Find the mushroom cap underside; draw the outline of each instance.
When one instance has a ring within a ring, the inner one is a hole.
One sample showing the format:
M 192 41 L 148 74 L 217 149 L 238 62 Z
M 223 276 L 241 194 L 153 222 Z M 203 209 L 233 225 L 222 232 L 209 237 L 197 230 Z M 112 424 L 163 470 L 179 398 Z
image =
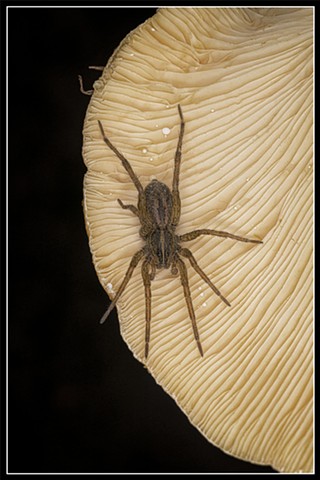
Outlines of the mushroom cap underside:
M 181 105 L 185 121 L 180 178 L 181 215 L 177 235 L 199 229 L 214 229 L 264 241 L 259 245 L 211 236 L 203 236 L 186 243 L 201 268 L 232 305 L 226 306 L 185 259 L 193 305 L 204 353 L 203 359 L 197 348 L 180 280 L 169 269 L 159 270 L 151 284 L 152 306 L 150 350 L 146 366 L 157 382 L 173 397 L 192 423 L 208 440 L 230 454 L 252 462 L 271 465 L 281 472 L 311 472 L 313 468 L 313 107 L 313 11 L 309 8 L 254 9 L 248 8 L 164 8 L 126 37 L 108 63 L 100 79 L 95 83 L 84 126 L 83 156 L 88 169 L 84 183 L 84 212 L 93 260 L 101 284 L 113 299 L 133 255 L 145 244 L 139 235 L 140 221 L 132 212 L 121 209 L 117 199 L 129 204 L 137 205 L 137 190 L 118 158 L 105 144 L 98 126 L 99 119 L 108 138 L 127 159 L 144 187 L 155 178 L 171 188 L 175 153 L 180 128 L 177 104 Z M 145 293 L 139 264 L 117 304 L 121 334 L 136 358 L 144 364 L 145 318 Z

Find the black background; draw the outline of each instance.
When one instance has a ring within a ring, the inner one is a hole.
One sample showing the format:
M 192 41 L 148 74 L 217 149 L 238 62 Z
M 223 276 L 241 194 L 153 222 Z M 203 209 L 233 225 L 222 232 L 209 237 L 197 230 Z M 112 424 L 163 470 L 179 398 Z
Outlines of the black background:
M 155 13 L 155 8 L 8 8 L 9 76 L 9 258 L 9 411 L 8 446 L 9 472 L 272 472 L 272 468 L 262 467 L 238 460 L 213 447 L 190 423 L 173 401 L 134 358 L 121 338 L 115 313 L 103 327 L 98 322 L 108 304 L 108 298 L 99 283 L 92 264 L 84 223 L 82 208 L 82 184 L 85 171 L 81 155 L 83 122 L 89 98 L 80 93 L 77 76 L 82 73 L 86 89 L 91 87 L 93 82 L 101 74 L 87 69 L 88 65 L 104 65 L 125 35 Z

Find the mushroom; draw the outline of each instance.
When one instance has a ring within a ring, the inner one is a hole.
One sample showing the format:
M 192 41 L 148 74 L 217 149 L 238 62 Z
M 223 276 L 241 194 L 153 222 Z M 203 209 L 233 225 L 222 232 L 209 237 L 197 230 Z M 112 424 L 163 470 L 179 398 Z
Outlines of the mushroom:
M 113 298 L 127 270 L 131 257 L 144 243 L 139 234 L 140 221 L 132 212 L 121 209 L 117 201 L 137 205 L 137 190 L 115 154 L 104 144 L 98 121 L 113 144 L 129 161 L 144 187 L 155 178 L 171 187 L 174 157 L 179 131 L 178 103 L 182 109 L 185 121 L 180 180 L 181 214 L 177 234 L 201 228 L 223 230 L 239 235 L 263 240 L 263 245 L 238 242 L 231 239 L 203 236 L 187 243 L 200 266 L 232 305 L 227 307 L 189 265 L 188 271 L 191 294 L 204 352 L 202 358 L 196 346 L 180 281 L 167 269 L 158 270 L 152 284 L 152 309 L 150 354 L 144 359 L 145 297 L 140 267 L 136 268 L 117 305 L 121 333 L 130 350 L 185 413 L 190 421 L 210 442 L 232 455 L 254 463 L 269 465 L 282 472 L 313 472 L 313 290 L 312 286 L 313 154 L 313 9 L 306 8 L 163 8 L 124 39 L 95 83 L 84 125 L 83 157 L 88 170 L 84 182 L 84 211 L 91 252 L 98 277 L 109 296 Z

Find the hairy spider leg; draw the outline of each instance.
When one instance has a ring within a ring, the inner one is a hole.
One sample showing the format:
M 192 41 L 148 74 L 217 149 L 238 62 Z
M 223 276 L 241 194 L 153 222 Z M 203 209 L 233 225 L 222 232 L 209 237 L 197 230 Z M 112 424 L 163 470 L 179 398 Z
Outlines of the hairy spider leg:
M 122 163 L 123 166 L 129 175 L 131 179 L 136 187 L 139 193 L 139 194 L 143 195 L 144 191 L 142 185 L 133 170 L 129 162 L 128 161 L 118 150 L 111 142 L 106 136 L 104 132 L 103 127 L 100 121 L 98 120 L 99 127 L 104 141 L 111 150 L 115 153 Z
M 151 259 L 150 263 L 149 263 L 151 267 L 151 272 L 149 274 L 150 280 L 153 281 L 155 277 L 156 273 L 156 263 Z
M 78 75 L 78 78 L 80 86 L 80 92 L 83 94 L 90 96 L 92 95 L 94 90 L 93 89 L 87 90 L 84 89 L 83 83 L 83 79 L 81 75 Z
M 171 223 L 174 229 L 176 227 L 179 221 L 181 212 L 181 204 L 179 192 L 179 182 L 181 159 L 181 152 L 184 133 L 185 125 L 184 119 L 181 107 L 178 103 L 178 110 L 180 118 L 180 130 L 177 147 L 175 154 L 174 163 L 174 168 L 172 188 L 173 205 L 172 206 L 172 219 Z
M 122 204 L 124 203 L 119 199 L 117 199 L 118 202 L 121 207 L 121 208 L 130 210 L 133 213 L 137 216 L 139 217 L 139 212 L 137 207 L 133 205 L 129 204 L 129 205 Z
M 141 249 L 133 255 L 127 271 L 123 280 L 116 294 L 109 307 L 103 316 L 100 321 L 100 324 L 104 323 L 105 321 L 116 304 L 116 303 L 123 292 L 129 281 L 132 275 L 134 270 L 143 256 L 145 255 L 145 253 L 144 249 Z
M 176 259 L 174 258 L 173 258 L 171 266 L 171 274 L 175 276 L 179 273 L 176 263 Z
M 187 271 L 186 267 L 182 259 L 177 256 L 176 261 L 177 266 L 179 270 L 181 282 L 183 288 L 189 314 L 192 324 L 193 331 L 195 340 L 196 340 L 199 352 L 203 358 L 203 352 L 200 340 L 198 329 L 196 324 L 196 320 L 192 302 L 189 285 Z
M 141 270 L 145 291 L 145 317 L 146 321 L 145 340 L 145 359 L 147 359 L 149 351 L 150 334 L 151 312 L 151 282 L 149 272 L 149 266 L 150 264 L 148 260 L 144 260 L 142 264 Z
M 179 241 L 189 241 L 195 239 L 201 235 L 210 235 L 228 238 L 244 242 L 256 243 L 260 244 L 264 242 L 259 240 L 250 239 L 232 234 L 227 232 L 208 229 L 201 229 L 199 230 L 195 230 L 182 235 L 178 236 Z
M 194 269 L 199 275 L 210 287 L 221 299 L 226 305 L 231 306 L 231 305 L 228 301 L 215 286 L 208 277 L 198 264 L 192 253 L 189 249 L 184 248 L 180 250 L 179 249 L 179 254 L 189 259 L 191 265 Z

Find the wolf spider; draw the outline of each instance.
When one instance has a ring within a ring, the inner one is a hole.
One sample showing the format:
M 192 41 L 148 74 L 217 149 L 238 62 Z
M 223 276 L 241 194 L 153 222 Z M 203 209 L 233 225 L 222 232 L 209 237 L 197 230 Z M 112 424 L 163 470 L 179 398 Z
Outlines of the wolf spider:
M 125 289 L 138 263 L 144 258 L 141 268 L 141 272 L 145 291 L 145 318 L 146 322 L 145 337 L 145 360 L 149 352 L 151 312 L 151 281 L 155 278 L 156 269 L 171 268 L 171 273 L 176 276 L 179 272 L 189 315 L 191 320 L 194 336 L 200 355 L 203 356 L 203 351 L 198 330 L 193 306 L 191 298 L 186 265 L 181 257 L 187 258 L 193 268 L 199 275 L 221 299 L 226 305 L 231 306 L 228 301 L 215 286 L 200 267 L 190 250 L 181 246 L 182 242 L 193 240 L 202 235 L 210 235 L 229 238 L 243 242 L 258 243 L 263 243 L 262 241 L 245 238 L 227 232 L 208 229 L 199 229 L 178 236 L 175 231 L 180 219 L 181 205 L 179 193 L 179 181 L 182 143 L 184 134 L 185 124 L 181 106 L 177 105 L 180 119 L 180 131 L 174 159 L 174 166 L 172 192 L 166 184 L 154 179 L 144 189 L 128 161 L 117 149 L 106 136 L 100 121 L 98 123 L 104 141 L 120 160 L 138 191 L 138 206 L 124 204 L 118 199 L 121 208 L 129 210 L 139 218 L 141 225 L 139 233 L 141 238 L 145 241 L 145 245 L 133 255 L 125 276 L 118 290 L 109 307 L 99 322 L 104 323 Z

